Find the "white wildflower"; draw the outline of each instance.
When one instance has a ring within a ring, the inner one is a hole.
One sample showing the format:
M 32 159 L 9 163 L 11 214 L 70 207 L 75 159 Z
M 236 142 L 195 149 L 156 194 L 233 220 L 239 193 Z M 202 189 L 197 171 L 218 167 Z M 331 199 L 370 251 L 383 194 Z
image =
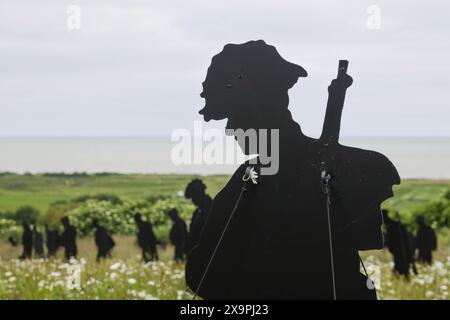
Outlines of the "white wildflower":
M 115 270 L 119 269 L 121 265 L 120 262 L 115 262 L 117 263 L 112 264 L 110 267 L 111 270 Z
M 242 179 L 245 181 L 251 180 L 253 184 L 257 184 L 257 181 L 258 175 L 253 166 L 249 169 L 247 168 L 244 175 Z

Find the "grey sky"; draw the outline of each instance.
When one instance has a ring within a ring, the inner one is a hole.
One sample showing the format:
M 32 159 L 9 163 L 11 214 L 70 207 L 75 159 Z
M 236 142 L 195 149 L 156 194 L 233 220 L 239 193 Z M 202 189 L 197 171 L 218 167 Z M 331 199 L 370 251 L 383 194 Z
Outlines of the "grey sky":
M 338 59 L 350 59 L 349 72 L 354 77 L 354 84 L 348 91 L 341 134 L 349 136 L 450 136 L 450 40 L 450 3 L 446 1 L 286 1 L 204 0 L 150 1 L 146 0 L 102 1 L 66 1 L 0 0 L 0 136 L 102 136 L 167 135 L 177 128 L 193 128 L 192 120 L 201 120 L 197 112 L 204 102 L 199 96 L 201 85 L 212 56 L 220 51 L 225 43 L 239 43 L 260 38 L 275 46 L 283 57 L 304 67 L 309 73 L 308 77 L 300 80 L 290 92 L 290 110 L 307 135 L 317 136 L 321 129 L 327 97 L 327 86 L 336 73 Z M 81 30 L 69 31 L 66 25 L 67 8 L 71 3 L 81 7 Z M 381 30 L 371 30 L 366 27 L 368 5 L 377 5 L 381 10 Z M 222 128 L 223 122 L 208 125 Z

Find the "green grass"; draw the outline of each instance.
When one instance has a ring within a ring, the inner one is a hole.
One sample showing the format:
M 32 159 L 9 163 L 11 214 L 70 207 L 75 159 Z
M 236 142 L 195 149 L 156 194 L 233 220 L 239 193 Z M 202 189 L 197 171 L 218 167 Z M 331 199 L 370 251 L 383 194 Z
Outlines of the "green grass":
M 172 263 L 173 246 L 159 247 L 160 262 L 146 264 L 142 262 L 139 249 L 136 245 L 134 236 L 115 236 L 117 245 L 113 251 L 113 258 L 96 263 L 95 258 L 96 250 L 92 236 L 78 239 L 80 258 L 76 265 L 80 266 L 80 287 L 67 287 L 67 281 L 70 274 L 71 266 L 63 261 L 61 251 L 56 259 L 20 261 L 16 259 L 20 254 L 21 249 L 0 241 L 0 299 L 188 299 L 192 299 L 192 293 L 186 286 L 184 279 L 184 265 Z M 440 247 L 434 256 L 435 262 L 431 267 L 418 264 L 419 275 L 411 277 L 409 281 L 392 273 L 392 259 L 388 250 L 375 250 L 361 253 L 370 276 L 376 281 L 378 298 L 383 300 L 398 299 L 449 299 L 448 290 L 450 283 L 450 247 Z
M 394 187 L 394 197 L 386 201 L 386 204 L 395 209 L 401 212 L 410 211 L 432 200 L 440 198 L 450 186 L 450 181 L 446 180 L 404 180 L 401 185 Z
M 192 293 L 186 286 L 184 278 L 184 265 L 172 263 L 173 246 L 159 247 L 160 262 L 156 263 L 143 264 L 134 236 L 115 236 L 117 245 L 113 251 L 113 258 L 96 263 L 95 258 L 96 250 L 92 236 L 78 239 L 80 259 L 77 263 L 68 264 L 63 261 L 61 251 L 56 259 L 20 261 L 16 259 L 21 251 L 21 247 L 12 247 L 5 243 L 0 242 L 0 299 L 188 299 L 192 299 Z M 379 299 L 387 300 L 394 299 L 449 299 L 448 290 L 450 283 L 450 256 L 449 247 L 440 247 L 434 256 L 435 262 L 431 267 L 418 264 L 419 275 L 411 277 L 409 281 L 392 273 L 392 259 L 388 250 L 375 250 L 362 253 L 369 275 L 376 281 Z M 68 287 L 67 282 L 73 265 L 80 267 L 80 287 Z
M 188 299 L 193 296 L 186 287 L 184 279 L 184 265 L 172 263 L 173 247 L 159 248 L 161 262 L 143 264 L 139 251 L 132 236 L 121 236 L 116 238 L 117 246 L 114 250 L 114 259 L 103 260 L 98 263 L 94 260 L 96 250 L 92 236 L 78 240 L 78 244 L 81 258 L 77 262 L 67 263 L 62 260 L 62 251 L 56 259 L 37 259 L 22 261 L 16 259 L 20 252 L 20 247 L 13 248 L 4 244 L 0 244 L 0 299 L 32 299 L 87 299 L 91 300 L 100 299 L 145 299 L 149 300 L 160 299 Z M 80 271 L 79 286 L 73 285 L 68 286 L 68 282 L 75 269 Z
M 12 247 L 4 241 L 0 241 L 0 299 L 188 299 L 192 297 L 184 282 L 183 265 L 176 265 L 171 262 L 173 247 L 160 248 L 161 263 L 144 265 L 140 260 L 140 254 L 135 242 L 135 236 L 116 236 L 116 246 L 113 253 L 113 260 L 96 263 L 93 239 L 89 237 L 78 239 L 80 255 L 83 259 L 80 289 L 68 289 L 66 285 L 67 271 L 71 268 L 59 258 L 54 260 L 42 260 L 20 261 L 16 259 L 20 254 L 21 247 Z M 0 175 L 0 211 L 8 210 L 13 211 L 23 205 L 32 205 L 44 213 L 50 204 L 59 200 L 69 200 L 82 195 L 104 193 L 114 194 L 124 199 L 141 199 L 153 195 L 174 195 L 185 187 L 188 182 L 196 176 L 187 175 L 119 175 L 72 177 L 52 177 L 41 175 Z M 380 299 L 448 299 L 448 286 L 450 282 L 450 257 L 449 233 L 444 229 L 440 237 L 440 247 L 436 257 L 437 263 L 431 267 L 419 266 L 420 275 L 408 282 L 392 274 L 391 255 L 384 250 L 366 252 L 362 255 L 367 265 L 379 268 L 381 276 L 381 286 L 378 291 Z M 450 185 L 450 181 L 407 180 L 395 188 L 395 196 L 384 204 L 405 214 L 432 200 L 440 197 Z M 208 176 L 202 178 L 208 187 L 207 191 L 213 196 L 225 185 L 230 177 L 224 176 Z
M 145 175 L 134 174 L 130 175 L 119 175 L 97 176 L 93 175 L 84 177 L 52 177 L 41 175 L 6 175 L 0 176 L 0 211 L 13 211 L 23 205 L 31 205 L 41 211 L 47 210 L 50 204 L 58 200 L 69 200 L 77 197 L 81 195 L 103 193 L 114 194 L 124 199 L 141 199 L 153 195 L 174 195 L 179 191 L 183 190 L 190 180 L 199 176 L 183 175 Z M 209 176 L 207 177 L 202 177 L 208 187 L 207 191 L 213 196 L 225 185 L 228 180 L 228 176 Z
M 0 175 L 0 211 L 13 211 L 23 205 L 31 205 L 42 211 L 46 211 L 51 203 L 58 200 L 69 200 L 81 195 L 103 193 L 113 194 L 125 199 L 141 199 L 153 195 L 174 195 L 179 191 L 183 190 L 188 182 L 199 176 L 185 175 L 147 175 L 132 174 L 128 175 L 112 175 L 102 176 L 94 175 L 79 177 L 51 177 L 43 175 Z M 400 186 L 396 186 L 394 190 L 396 196 L 386 201 L 386 206 L 394 208 L 402 213 L 410 211 L 427 202 L 440 197 L 450 185 L 450 181 L 430 180 L 405 180 Z M 229 178 L 228 176 L 206 176 L 202 178 L 207 186 L 207 192 L 213 196 L 226 184 Z

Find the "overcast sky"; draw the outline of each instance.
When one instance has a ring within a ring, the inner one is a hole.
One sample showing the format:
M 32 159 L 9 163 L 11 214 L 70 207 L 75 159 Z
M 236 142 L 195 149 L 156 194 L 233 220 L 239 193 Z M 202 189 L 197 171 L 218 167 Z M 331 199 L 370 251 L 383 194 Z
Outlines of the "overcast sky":
M 212 56 L 220 51 L 226 43 L 240 43 L 250 40 L 262 39 L 275 46 L 284 58 L 305 67 L 310 76 L 300 80 L 290 92 L 290 110 L 307 135 L 319 136 L 326 105 L 328 83 L 335 77 L 339 59 L 350 59 L 349 72 L 354 78 L 354 85 L 348 90 L 341 131 L 343 136 L 450 136 L 450 1 L 335 1 L 263 0 L 247 1 L 177 0 L 72 1 L 0 0 L 0 136 L 133 136 L 168 135 L 176 128 L 192 129 L 194 120 L 202 120 L 197 111 L 204 105 L 199 93 Z M 72 31 L 67 26 L 67 5 L 79 5 L 81 12 L 81 29 Z M 367 28 L 367 7 L 376 4 L 381 11 L 380 29 Z M 211 125 L 223 129 L 224 122 L 219 122 Z

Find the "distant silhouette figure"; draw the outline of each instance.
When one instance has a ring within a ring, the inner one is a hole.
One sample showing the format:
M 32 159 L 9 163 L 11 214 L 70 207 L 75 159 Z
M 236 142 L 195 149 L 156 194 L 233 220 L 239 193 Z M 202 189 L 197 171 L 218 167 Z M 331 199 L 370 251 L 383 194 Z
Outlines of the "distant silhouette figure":
M 44 241 L 42 233 L 37 229 L 36 225 L 34 225 L 33 228 L 34 247 L 35 257 L 38 258 L 44 258 L 45 254 L 44 253 Z
M 341 61 L 337 77 L 328 88 L 329 95 L 322 136 L 316 140 L 304 135 L 288 109 L 289 100 L 288 91 L 300 78 L 308 75 L 302 67 L 284 60 L 274 48 L 263 41 L 251 41 L 243 44 L 227 44 L 221 53 L 213 57 L 204 82 L 201 97 L 205 99 L 205 106 L 200 112 L 206 121 L 228 119 L 226 129 L 257 129 L 257 150 L 253 150 L 241 139 L 238 130 L 233 133 L 245 154 L 259 154 L 256 164 L 245 163 L 239 167 L 228 183 L 215 197 L 198 245 L 189 253 L 186 268 L 186 280 L 189 287 L 204 299 L 376 299 L 376 293 L 368 287 L 368 278 L 360 272 L 360 261 L 358 250 L 382 249 L 382 243 L 380 204 L 392 195 L 392 185 L 401 181 L 395 168 L 387 158 L 376 152 L 343 146 L 338 143 L 340 124 L 346 90 L 352 83 L 352 79 L 346 72 L 345 61 Z M 263 156 L 265 147 L 274 162 L 279 161 L 278 170 L 269 174 L 261 174 L 277 163 L 268 163 Z M 255 184 L 248 177 L 249 165 L 260 175 Z M 267 129 L 267 139 L 261 138 L 261 129 Z
M 23 222 L 22 224 L 23 230 L 22 238 L 23 252 L 21 256 L 22 259 L 30 259 L 32 255 L 33 243 L 33 234 L 29 224 L 27 222 Z
M 187 235 L 187 227 L 185 222 L 179 215 L 177 209 L 171 209 L 168 214 L 173 223 L 169 236 L 171 242 L 175 248 L 174 260 L 178 262 L 184 261 L 184 248 L 186 243 Z
M 48 225 L 49 224 L 45 224 L 46 237 L 46 241 L 47 251 L 48 257 L 54 257 L 56 254 L 57 250 L 59 246 L 59 235 L 57 231 L 55 230 L 51 230 Z
M 12 245 L 10 246 L 16 247 L 18 244 L 17 240 L 10 236 L 9 238 L 8 236 L 8 242 Z
M 405 276 L 407 278 L 409 278 L 411 266 L 413 269 L 414 273 L 417 273 L 414 260 L 413 248 L 414 248 L 412 237 L 405 227 L 400 221 L 396 221 L 390 218 L 387 211 L 383 210 L 383 219 L 386 227 L 385 242 L 386 246 L 393 256 L 394 262 L 394 273 Z
M 92 224 L 95 229 L 95 243 L 97 247 L 98 251 L 97 256 L 97 261 L 98 261 L 102 258 L 110 257 L 111 255 L 111 251 L 115 245 L 115 243 L 111 236 L 103 226 L 99 225 L 99 223 L 97 219 L 93 219 L 93 220 Z
M 435 232 L 431 227 L 426 224 L 423 216 L 418 216 L 416 220 L 419 226 L 415 239 L 415 247 L 418 251 L 418 261 L 423 262 L 427 264 L 432 264 L 432 251 L 435 251 L 437 248 L 437 240 Z
M 189 228 L 189 233 L 186 242 L 184 251 L 187 255 L 192 249 L 198 243 L 200 239 L 201 232 L 206 221 L 208 213 L 211 207 L 212 201 L 211 197 L 205 193 L 206 186 L 201 179 L 193 179 L 187 186 L 185 190 L 185 196 L 187 199 L 191 199 L 192 203 L 196 206 L 196 208 L 192 216 Z
M 72 258 L 76 258 L 77 256 L 77 252 L 76 237 L 77 235 L 76 228 L 70 224 L 69 220 L 70 219 L 66 216 L 61 219 L 64 229 L 63 233 L 61 235 L 60 241 L 65 250 L 65 257 L 68 261 Z
M 155 261 L 159 260 L 157 249 L 157 240 L 155 235 L 153 231 L 152 224 L 148 221 L 143 221 L 140 213 L 136 213 L 134 217 L 138 230 L 137 236 L 138 240 L 138 243 L 141 248 L 144 262 Z

